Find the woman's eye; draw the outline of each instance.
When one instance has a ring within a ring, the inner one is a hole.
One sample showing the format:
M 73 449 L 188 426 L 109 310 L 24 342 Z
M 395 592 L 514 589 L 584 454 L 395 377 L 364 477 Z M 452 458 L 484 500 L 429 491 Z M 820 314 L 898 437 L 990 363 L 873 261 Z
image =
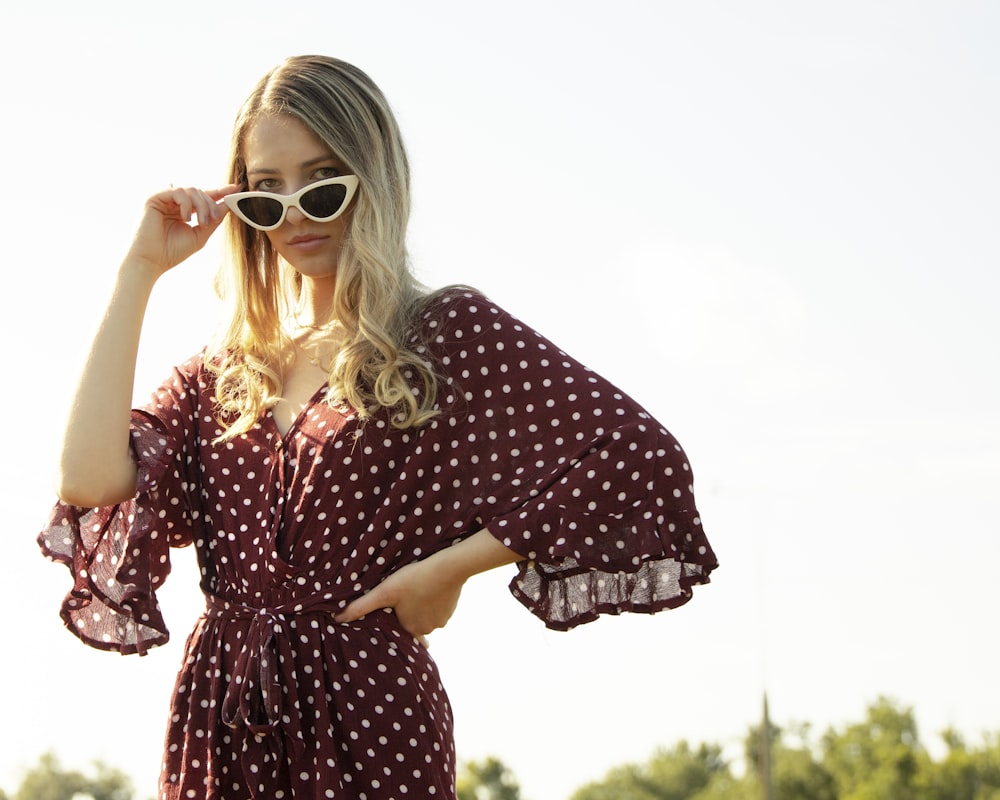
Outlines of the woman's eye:
M 271 178 L 263 178 L 255 183 L 252 188 L 255 191 L 259 191 L 274 192 L 279 184 L 278 180 Z
M 331 178 L 338 177 L 342 174 L 341 168 L 330 166 L 318 168 L 312 177 L 317 180 L 327 179 Z

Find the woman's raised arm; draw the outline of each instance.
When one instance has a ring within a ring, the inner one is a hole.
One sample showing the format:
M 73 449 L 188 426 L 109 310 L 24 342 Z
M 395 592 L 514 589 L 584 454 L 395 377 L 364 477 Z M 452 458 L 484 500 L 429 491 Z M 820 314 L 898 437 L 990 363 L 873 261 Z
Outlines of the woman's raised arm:
M 118 271 L 110 299 L 87 356 L 70 406 L 56 477 L 56 491 L 62 502 L 86 508 L 118 503 L 135 495 L 136 467 L 129 450 L 129 425 L 135 367 L 142 322 L 152 289 L 160 276 L 203 247 L 228 211 L 218 200 L 239 188 L 235 185 L 207 192 L 196 189 L 170 189 L 153 195 L 146 203 L 143 217 L 129 250 Z

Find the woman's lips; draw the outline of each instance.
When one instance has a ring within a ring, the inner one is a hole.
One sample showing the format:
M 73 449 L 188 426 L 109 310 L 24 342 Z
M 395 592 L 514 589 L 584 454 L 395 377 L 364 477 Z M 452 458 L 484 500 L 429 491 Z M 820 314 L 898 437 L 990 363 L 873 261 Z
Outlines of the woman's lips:
M 288 245 L 299 250 L 308 250 L 320 247 L 328 238 L 327 236 L 308 234 L 295 236 L 288 240 Z

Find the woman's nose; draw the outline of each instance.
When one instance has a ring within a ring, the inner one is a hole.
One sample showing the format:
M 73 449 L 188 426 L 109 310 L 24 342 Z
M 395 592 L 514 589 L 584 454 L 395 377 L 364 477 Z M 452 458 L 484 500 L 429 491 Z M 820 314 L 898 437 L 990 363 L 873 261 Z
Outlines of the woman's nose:
M 291 206 L 287 209 L 285 221 L 291 224 L 296 225 L 301 224 L 306 218 L 297 206 Z

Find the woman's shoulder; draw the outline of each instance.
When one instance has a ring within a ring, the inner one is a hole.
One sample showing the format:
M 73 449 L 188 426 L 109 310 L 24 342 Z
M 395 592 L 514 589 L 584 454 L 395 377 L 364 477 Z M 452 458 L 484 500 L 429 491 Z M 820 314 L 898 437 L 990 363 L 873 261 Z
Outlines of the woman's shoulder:
M 189 392 L 198 393 L 210 388 L 214 383 L 214 372 L 211 365 L 218 363 L 219 356 L 214 354 L 206 347 L 174 366 L 158 391 Z
M 190 381 L 204 381 L 212 369 L 212 365 L 217 365 L 221 359 L 221 354 L 212 352 L 206 347 L 192 355 L 175 367 L 175 371 Z
M 520 323 L 495 302 L 478 289 L 462 285 L 454 285 L 438 290 L 423 298 L 414 317 L 415 338 L 428 342 L 444 343 L 477 338 L 492 331 L 499 331 L 508 323 L 520 327 Z
M 418 324 L 424 324 L 435 321 L 439 323 L 447 319 L 453 319 L 476 312 L 478 306 L 495 306 L 480 290 L 469 286 L 461 285 L 452 285 L 437 290 L 425 296 L 418 305 L 416 317 Z

